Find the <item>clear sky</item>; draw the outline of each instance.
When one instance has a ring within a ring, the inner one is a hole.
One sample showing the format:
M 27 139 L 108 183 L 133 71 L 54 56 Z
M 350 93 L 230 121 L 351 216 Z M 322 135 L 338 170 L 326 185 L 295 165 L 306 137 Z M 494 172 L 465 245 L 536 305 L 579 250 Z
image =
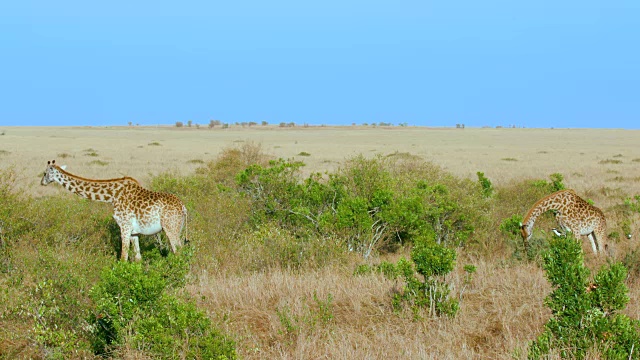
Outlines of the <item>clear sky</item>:
M 344 125 L 380 122 L 426 126 L 495 126 L 640 128 L 640 0 L 500 0 L 380 1 L 376 0 L 272 1 L 39 1 L 22 0 L 0 2 L 0 125 L 82 125 L 173 124 L 178 121 L 206 124 L 213 118 L 229 123 L 250 122 Z

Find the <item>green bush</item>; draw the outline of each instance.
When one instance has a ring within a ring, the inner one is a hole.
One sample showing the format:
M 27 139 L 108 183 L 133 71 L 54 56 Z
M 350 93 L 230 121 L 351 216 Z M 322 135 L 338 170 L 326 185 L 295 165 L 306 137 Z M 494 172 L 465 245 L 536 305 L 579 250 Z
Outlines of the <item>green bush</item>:
M 503 220 L 499 227 L 500 231 L 511 236 L 517 237 L 521 236 L 520 224 L 522 223 L 523 219 L 521 215 L 515 215 L 510 216 L 512 217 Z
M 477 172 L 478 182 L 482 190 L 482 193 L 485 198 L 488 198 L 492 196 L 494 191 L 493 186 L 491 182 L 488 178 L 486 178 L 484 173 L 482 172 Z
M 188 253 L 180 253 L 178 255 L 148 260 L 143 263 L 118 262 L 103 270 L 100 281 L 90 290 L 90 297 L 96 303 L 95 313 L 89 318 L 93 335 L 93 349 L 98 354 L 108 354 L 117 352 L 127 345 L 144 350 L 156 358 L 203 358 L 231 359 L 236 358 L 235 343 L 212 327 L 210 320 L 191 303 L 180 299 L 170 291 L 182 285 L 183 279 L 188 270 Z
M 85 295 L 90 286 L 91 277 L 85 276 L 79 269 L 91 270 L 91 264 L 83 263 L 77 259 L 69 259 L 49 249 L 42 249 L 41 253 L 36 264 L 38 270 L 34 279 L 36 283 L 28 288 L 29 297 L 19 306 L 19 310 L 15 312 L 15 316 L 22 316 L 25 321 L 32 324 L 30 335 L 35 342 L 47 353 L 49 358 L 56 358 L 63 359 L 72 356 L 86 356 L 90 354 L 91 347 L 85 330 L 82 325 L 90 311 L 90 304 Z
M 245 263 L 244 268 L 256 271 L 261 271 L 276 268 L 298 270 L 302 268 L 317 268 L 326 266 L 332 263 L 339 263 L 345 260 L 345 252 L 340 241 L 329 237 L 311 237 L 297 236 L 285 228 L 281 228 L 274 223 L 266 223 L 242 236 L 239 242 L 242 246 L 238 249 L 241 259 Z
M 542 252 L 548 248 L 546 237 L 534 235 L 528 240 L 523 240 L 520 231 L 520 225 L 522 222 L 522 216 L 517 214 L 503 220 L 500 224 L 499 228 L 502 233 L 508 236 L 508 240 L 507 244 L 512 248 L 512 258 L 513 258 L 519 261 L 525 260 L 530 261 L 537 261 L 541 258 Z
M 601 269 L 594 277 L 592 282 L 589 281 L 590 270 L 584 266 L 581 244 L 570 235 L 566 237 L 554 237 L 550 242 L 550 249 L 544 255 L 544 268 L 547 277 L 555 288 L 545 300 L 545 304 L 552 310 L 552 316 L 546 324 L 544 332 L 529 347 L 529 358 L 536 359 L 547 356 L 551 350 L 557 350 L 563 358 L 583 359 L 591 348 L 598 351 L 607 359 L 617 359 L 640 358 L 639 352 L 634 352 L 634 347 L 640 343 L 640 322 L 619 313 L 629 301 L 628 290 L 624 284 L 626 270 L 622 264 L 615 263 Z
M 333 174 L 311 174 L 307 179 L 299 180 L 299 170 L 303 163 L 281 160 L 273 161 L 266 167 L 255 164 L 240 172 L 237 177 L 237 185 L 249 198 L 252 203 L 252 218 L 255 225 L 273 220 L 297 236 L 343 238 L 348 249 L 361 254 L 365 257 L 382 248 L 394 249 L 394 245 L 413 241 L 415 237 L 435 235 L 437 243 L 463 245 L 474 231 L 472 220 L 479 217 L 474 206 L 462 206 L 459 202 L 459 196 L 443 183 L 431 182 L 407 175 L 412 169 L 402 169 L 388 159 L 355 157 L 348 162 L 348 166 Z M 395 175 L 401 178 L 397 181 L 391 181 Z
M 406 303 L 418 318 L 420 310 L 427 308 L 430 316 L 439 315 L 455 316 L 459 307 L 459 301 L 450 297 L 449 285 L 443 280 L 444 276 L 453 270 L 457 253 L 452 249 L 447 248 L 430 240 L 420 239 L 411 251 L 412 262 L 402 258 L 396 265 L 399 272 L 405 281 L 405 286 L 402 292 L 395 294 L 392 302 L 395 309 L 401 309 Z M 416 272 L 422 276 L 422 280 L 416 276 Z
M 640 213 L 640 195 L 635 195 L 633 198 L 629 197 L 624 200 L 624 205 L 625 205 L 634 212 Z
M 566 188 L 563 182 L 564 178 L 562 174 L 558 173 L 554 173 L 549 176 L 552 182 L 548 182 L 544 180 L 537 180 L 532 182 L 533 186 L 544 189 L 548 194 L 562 190 Z

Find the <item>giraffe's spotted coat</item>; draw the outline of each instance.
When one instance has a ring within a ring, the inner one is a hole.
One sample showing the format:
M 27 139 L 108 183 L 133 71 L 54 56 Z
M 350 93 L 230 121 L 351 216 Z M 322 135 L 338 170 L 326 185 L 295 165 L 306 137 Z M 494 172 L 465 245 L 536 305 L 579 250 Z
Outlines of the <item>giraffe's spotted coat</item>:
M 525 217 L 521 226 L 521 233 L 524 240 L 526 241 L 531 237 L 534 224 L 536 220 L 539 216 L 547 211 L 552 210 L 556 211 L 555 218 L 561 228 L 565 231 L 570 231 L 577 235 L 587 235 L 591 243 L 592 249 L 594 253 L 602 252 L 608 248 L 606 233 L 606 219 L 604 213 L 598 208 L 590 204 L 585 200 L 578 196 L 574 190 L 569 189 L 556 192 L 540 200 L 534 204 Z
M 60 183 L 65 189 L 87 199 L 112 203 L 114 211 L 113 216 L 120 228 L 122 244 L 121 257 L 124 261 L 128 260 L 129 247 L 133 241 L 136 261 L 141 259 L 139 244 L 137 234 L 152 235 L 158 233 L 163 229 L 169 239 L 171 251 L 175 253 L 178 247 L 182 246 L 180 235 L 182 229 L 186 222 L 187 213 L 186 208 L 178 197 L 172 194 L 151 191 L 144 188 L 135 179 L 128 177 L 104 180 L 96 180 L 84 178 L 72 174 L 55 164 L 55 161 L 49 161 L 45 173 L 41 181 L 41 185 L 47 185 L 52 182 Z

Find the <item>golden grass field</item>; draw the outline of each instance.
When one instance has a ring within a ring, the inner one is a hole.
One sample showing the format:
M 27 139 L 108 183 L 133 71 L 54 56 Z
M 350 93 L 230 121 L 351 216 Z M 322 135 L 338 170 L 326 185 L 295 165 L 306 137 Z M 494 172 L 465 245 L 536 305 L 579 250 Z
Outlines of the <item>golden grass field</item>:
M 168 171 L 181 175 L 190 174 L 203 163 L 215 159 L 223 149 L 250 142 L 261 145 L 263 152 L 274 157 L 294 158 L 306 162 L 305 172 L 335 170 L 347 158 L 360 154 L 368 157 L 401 153 L 416 156 L 439 165 L 456 176 L 476 179 L 476 171 L 482 171 L 497 186 L 524 179 L 547 179 L 550 174 L 558 172 L 565 176 L 565 185 L 594 200 L 596 205 L 604 209 L 621 201 L 621 197 L 640 194 L 640 131 L 588 129 L 467 129 L 399 127 L 385 128 L 360 127 L 312 127 L 281 128 L 270 126 L 245 128 L 233 126 L 227 129 L 215 128 L 129 127 L 14 127 L 0 128 L 0 159 L 2 168 L 12 167 L 17 171 L 20 190 L 35 196 L 54 195 L 66 192 L 58 186 L 40 187 L 39 181 L 48 159 L 68 166 L 66 170 L 84 177 L 102 179 L 132 175 L 146 185 L 151 177 Z M 460 311 L 454 319 L 432 317 L 416 322 L 409 314 L 395 315 L 389 303 L 389 295 L 399 284 L 381 276 L 354 277 L 352 264 L 297 271 L 278 269 L 268 272 L 241 271 L 219 259 L 210 259 L 216 266 L 199 270 L 187 288 L 218 326 L 237 338 L 239 355 L 248 359 L 522 359 L 527 344 L 539 334 L 550 313 L 542 301 L 551 289 L 542 270 L 533 263 L 506 264 L 503 253 L 494 258 L 465 253 L 459 256 L 458 266 L 449 279 L 457 295 L 464 286 L 462 266 L 469 262 L 478 266 L 474 282 L 464 290 Z M 303 319 L 318 308 L 313 296 L 319 299 L 333 298 L 333 320 L 325 322 L 300 322 L 300 328 L 294 333 L 284 331 L 276 310 L 286 308 L 294 318 Z M 635 279 L 628 281 L 631 300 L 625 312 L 634 319 L 640 318 L 640 282 Z M 634 227 L 634 237 L 620 252 L 636 247 L 639 238 Z M 601 262 L 589 254 L 590 268 Z M 397 260 L 404 253 L 387 255 L 390 260 Z M 132 351 L 128 358 L 145 358 Z
M 261 145 L 264 152 L 275 157 L 294 158 L 305 162 L 307 171 L 334 170 L 345 159 L 361 153 L 365 156 L 388 155 L 396 152 L 414 155 L 441 166 L 456 176 L 474 178 L 477 171 L 482 171 L 497 185 L 523 178 L 545 178 L 556 171 L 565 175 L 565 183 L 579 191 L 594 190 L 603 188 L 620 189 L 627 193 L 640 193 L 640 131 L 591 129 L 515 129 L 469 128 L 463 129 L 407 127 L 374 128 L 370 127 L 310 127 L 282 128 L 271 126 L 216 128 L 178 128 L 168 127 L 19 127 L 0 128 L 6 134 L 0 137 L 0 160 L 3 167 L 14 166 L 21 175 L 25 191 L 38 195 L 51 194 L 57 190 L 35 186 L 47 160 L 56 159 L 58 163 L 67 164 L 69 171 L 93 178 L 135 177 L 144 183 L 150 176 L 169 171 L 187 175 L 204 162 L 215 159 L 222 149 L 246 142 L 253 142 Z

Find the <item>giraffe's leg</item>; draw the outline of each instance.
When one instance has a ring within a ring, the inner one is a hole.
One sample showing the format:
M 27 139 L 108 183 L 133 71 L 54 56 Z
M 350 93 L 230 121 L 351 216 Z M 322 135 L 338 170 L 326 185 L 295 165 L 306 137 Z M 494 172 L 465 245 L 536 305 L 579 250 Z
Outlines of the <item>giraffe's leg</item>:
M 120 228 L 121 236 L 121 260 L 124 261 L 128 261 L 128 255 L 130 246 L 131 234 L 132 230 L 131 228 L 128 224 L 124 223 L 123 224 L 119 224 Z M 136 239 L 136 244 L 137 242 L 137 237 Z
M 175 229 L 169 228 L 165 228 L 165 232 L 169 241 L 169 243 L 171 251 L 175 254 L 180 244 L 179 232 L 176 232 Z
M 598 241 L 596 237 L 594 232 L 591 233 L 587 235 L 591 243 L 592 249 L 595 254 L 598 254 Z
M 122 232 L 121 237 L 121 260 L 126 262 L 127 260 L 128 262 L 128 254 L 130 246 L 130 235 L 127 233 Z
M 613 249 L 609 247 L 606 235 L 606 230 L 602 228 L 596 228 L 593 233 L 592 233 L 595 238 L 595 240 L 597 244 L 599 252 L 603 253 L 610 256 L 613 256 Z
M 182 231 L 183 221 L 182 214 L 170 213 L 161 217 L 161 224 L 169 240 L 169 244 L 172 252 L 176 253 L 178 247 L 182 247 L 182 243 L 180 237 L 181 229 Z
M 134 252 L 135 252 L 134 259 L 137 263 L 138 262 L 141 260 L 141 255 L 140 251 L 139 240 L 138 236 L 132 236 L 130 237 L 133 243 Z

